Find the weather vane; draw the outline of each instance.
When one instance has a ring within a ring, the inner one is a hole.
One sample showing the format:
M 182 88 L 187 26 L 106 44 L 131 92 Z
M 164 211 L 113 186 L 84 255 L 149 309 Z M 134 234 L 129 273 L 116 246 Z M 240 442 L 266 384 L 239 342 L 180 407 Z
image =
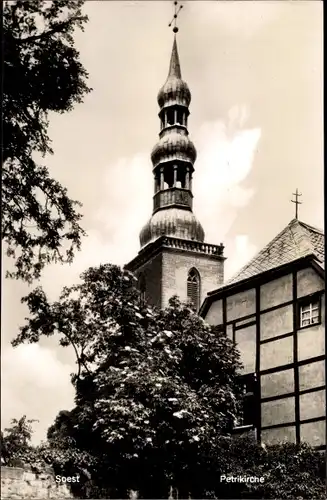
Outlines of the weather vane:
M 183 5 L 178 5 L 178 2 L 176 1 L 174 1 L 174 7 L 175 11 L 174 16 L 172 20 L 169 24 L 168 26 L 171 27 L 173 23 L 174 24 L 173 31 L 175 34 L 177 33 L 179 29 L 176 24 L 177 22 L 177 18 L 180 11 L 183 7 Z
M 297 188 L 295 193 L 292 193 L 295 198 L 295 200 L 291 200 L 291 202 L 295 203 L 296 207 L 295 216 L 296 219 L 298 219 L 298 205 L 303 203 L 299 201 L 298 202 L 298 198 L 303 195 L 297 191 L 299 190 Z

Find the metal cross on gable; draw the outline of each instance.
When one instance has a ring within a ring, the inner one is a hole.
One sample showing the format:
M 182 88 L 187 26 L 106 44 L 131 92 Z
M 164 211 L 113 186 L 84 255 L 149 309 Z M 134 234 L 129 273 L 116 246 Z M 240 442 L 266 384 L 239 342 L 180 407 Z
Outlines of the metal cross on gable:
M 291 200 L 292 203 L 295 203 L 296 207 L 295 212 L 295 218 L 298 219 L 298 205 L 303 203 L 299 201 L 298 202 L 298 198 L 303 195 L 301 194 L 303 193 L 299 193 L 298 190 L 297 188 L 295 193 L 292 193 L 295 198 L 295 200 Z
M 173 23 L 174 24 L 173 31 L 175 34 L 177 33 L 179 29 L 177 26 L 177 18 L 179 13 L 183 7 L 183 5 L 178 5 L 180 4 L 176 1 L 174 1 L 174 8 L 175 10 L 174 15 L 172 20 L 169 24 L 168 26 L 171 27 Z

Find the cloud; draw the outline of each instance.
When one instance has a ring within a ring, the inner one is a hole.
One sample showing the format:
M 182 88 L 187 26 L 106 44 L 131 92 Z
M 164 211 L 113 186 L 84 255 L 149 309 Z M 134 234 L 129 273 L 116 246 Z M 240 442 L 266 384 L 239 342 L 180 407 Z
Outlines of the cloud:
M 261 134 L 260 128 L 248 129 L 244 127 L 250 111 L 244 106 L 235 106 L 229 111 L 226 123 L 220 120 L 213 122 L 205 123 L 196 134 L 195 141 L 199 152 L 196 167 L 194 183 L 194 205 L 198 218 L 204 222 L 207 242 L 218 243 L 223 241 L 236 218 L 239 210 L 247 205 L 254 193 L 254 189 L 245 187 L 241 184 L 248 176 L 251 170 L 255 153 Z
M 281 11 L 280 2 L 266 2 L 264 8 L 258 8 L 257 2 L 229 2 L 227 10 L 224 2 L 194 2 L 193 11 L 199 23 L 206 26 L 206 31 L 210 31 L 208 27 L 214 25 L 217 30 L 217 21 L 219 24 L 219 28 L 227 32 L 248 38 L 254 37 L 259 32 L 263 30 L 279 16 Z
M 152 171 L 152 166 L 150 162 L 149 153 L 140 153 L 131 158 L 123 158 L 119 160 L 113 165 L 108 166 L 104 181 L 106 188 L 106 200 L 104 204 L 97 209 L 93 220 L 101 224 L 103 236 L 108 238 L 117 248 L 117 258 L 120 259 L 128 255 L 128 246 L 126 242 L 138 242 L 138 235 L 141 227 L 151 215 L 152 209 L 153 184 Z
M 108 165 L 103 182 L 105 189 L 105 195 L 102 201 L 95 210 L 93 216 L 93 227 L 87 230 L 88 235 L 83 241 L 81 251 L 77 253 L 73 263 L 69 266 L 58 265 L 49 267 L 44 270 L 42 278 L 42 284 L 51 298 L 55 299 L 64 285 L 71 285 L 76 283 L 80 274 L 91 266 L 96 266 L 106 263 L 110 263 L 123 266 L 139 252 L 139 233 L 142 226 L 150 216 L 152 212 L 152 200 L 153 192 L 152 169 L 149 159 L 149 154 L 138 154 L 131 158 L 121 158 L 114 164 Z
M 250 261 L 257 251 L 257 247 L 250 242 L 249 236 L 244 234 L 245 235 L 237 235 L 233 241 L 233 245 L 230 246 L 232 249 L 231 253 L 225 263 L 225 278 L 226 280 L 233 276 L 238 271 L 245 265 Z
M 3 349 L 2 356 L 1 370 L 3 377 L 1 400 L 2 412 L 2 427 L 8 427 L 12 418 L 19 418 L 25 414 L 30 419 L 38 419 L 41 423 L 35 423 L 33 427 L 35 429 L 34 442 L 38 442 L 45 437 L 47 428 L 52 424 L 58 412 L 63 409 L 70 409 L 73 404 L 74 391 L 70 381 L 70 374 L 74 369 L 72 365 L 61 363 L 58 359 L 54 351 L 36 344 L 28 344 L 14 348 L 7 346 Z
M 42 276 L 41 283 L 50 300 L 56 300 L 61 291 L 64 286 L 69 286 L 76 284 L 80 281 L 80 274 L 90 267 L 96 267 L 102 264 L 108 263 L 120 265 L 123 265 L 137 253 L 139 249 L 137 242 L 129 238 L 128 233 L 125 240 L 117 240 L 117 235 L 113 235 L 113 238 L 106 238 L 100 231 L 93 229 L 89 229 L 87 238 L 84 238 L 81 251 L 77 253 L 72 264 L 68 264 L 62 265 L 58 264 L 45 268 Z

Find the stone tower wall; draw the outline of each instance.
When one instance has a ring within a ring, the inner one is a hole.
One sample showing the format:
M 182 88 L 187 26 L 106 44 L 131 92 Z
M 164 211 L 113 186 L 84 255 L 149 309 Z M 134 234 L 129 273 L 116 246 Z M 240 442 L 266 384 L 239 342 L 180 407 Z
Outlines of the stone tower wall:
M 145 278 L 146 284 L 146 300 L 152 305 L 161 308 L 162 284 L 162 254 L 160 253 L 151 258 L 133 272 L 138 278 L 141 273 L 143 273 Z
M 187 301 L 187 276 L 190 269 L 194 267 L 199 272 L 201 281 L 200 292 L 200 303 L 202 304 L 208 292 L 213 290 L 223 283 L 223 277 L 224 261 L 220 260 L 208 255 L 203 255 L 183 250 L 173 249 L 164 249 L 162 255 L 162 307 L 166 307 L 170 297 L 177 294 L 182 301 Z
M 146 299 L 151 305 L 163 308 L 167 306 L 170 297 L 177 295 L 183 301 L 187 301 L 187 277 L 188 273 L 191 268 L 196 268 L 199 273 L 201 282 L 200 289 L 200 303 L 202 304 L 208 292 L 216 288 L 223 283 L 224 265 L 224 259 L 209 253 L 209 254 L 193 251 L 185 244 L 186 248 L 171 247 L 163 246 L 159 247 L 153 256 L 151 254 L 147 260 L 143 259 L 139 264 L 135 263 L 128 267 L 138 278 L 142 272 L 146 282 Z M 178 240 L 182 245 L 182 241 Z

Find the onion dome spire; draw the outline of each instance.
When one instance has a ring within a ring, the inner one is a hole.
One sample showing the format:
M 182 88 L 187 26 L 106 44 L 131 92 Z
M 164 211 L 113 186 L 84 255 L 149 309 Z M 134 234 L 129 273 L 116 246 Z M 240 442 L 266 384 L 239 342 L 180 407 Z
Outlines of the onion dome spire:
M 192 211 L 193 200 L 192 187 L 192 180 L 194 169 L 194 163 L 196 159 L 196 150 L 192 142 L 189 138 L 189 133 L 187 127 L 191 94 L 187 84 L 182 79 L 176 37 L 177 30 L 176 21 L 178 12 L 177 7 L 178 2 L 174 2 L 175 6 L 174 25 L 174 38 L 169 68 L 168 76 L 165 83 L 159 92 L 158 97 L 160 125 L 159 139 L 152 151 L 151 156 L 153 167 L 154 183 L 153 214 L 151 218 L 141 231 L 140 236 L 140 242 L 142 247 L 153 241 L 162 235 L 171 236 L 188 240 L 204 241 L 204 230 Z
M 181 71 L 179 58 L 177 46 L 176 36 L 175 34 L 174 39 L 172 51 L 168 76 L 168 80 L 170 78 L 174 78 L 181 79 Z
M 157 100 L 160 107 L 161 108 L 176 104 L 188 108 L 191 101 L 191 94 L 188 86 L 186 82 L 182 80 L 180 63 L 177 46 L 176 36 L 175 34 L 172 51 L 168 75 L 165 83 L 159 92 Z

